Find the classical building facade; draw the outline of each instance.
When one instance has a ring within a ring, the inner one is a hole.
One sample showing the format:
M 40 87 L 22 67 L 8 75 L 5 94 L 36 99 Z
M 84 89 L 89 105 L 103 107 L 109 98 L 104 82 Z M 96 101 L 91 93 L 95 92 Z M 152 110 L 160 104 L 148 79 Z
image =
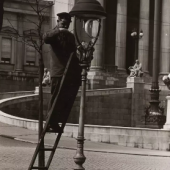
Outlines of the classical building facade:
M 159 61 L 157 66 L 153 66 L 159 70 L 159 78 L 160 82 L 163 75 L 170 73 L 170 27 L 169 25 L 170 1 L 168 0 L 102 0 L 98 0 L 105 9 L 107 13 L 107 18 L 102 24 L 102 28 L 99 39 L 95 47 L 94 58 L 91 64 L 91 68 L 88 76 L 90 83 L 91 88 L 95 88 L 118 87 L 126 86 L 126 79 L 129 73 L 128 67 L 134 65 L 136 58 L 142 63 L 144 74 L 144 80 L 147 82 L 151 82 L 154 54 L 155 56 L 158 51 L 159 55 Z M 52 16 L 55 17 L 57 12 L 66 11 L 70 11 L 75 2 L 74 0 L 66 0 L 63 2 L 62 0 L 58 0 L 53 7 Z M 132 30 L 136 29 L 138 34 L 142 29 L 143 33 L 143 37 L 135 41 L 131 35 Z M 161 27 L 160 32 L 160 37 L 157 36 L 156 31 L 159 25 Z M 154 47 L 157 41 L 161 42 L 159 43 L 159 49 Z M 157 22 L 158 14 L 161 22 Z M 53 19 L 54 27 L 56 19 Z
M 39 55 L 36 49 L 28 44 L 32 43 L 27 37 L 31 36 L 33 40 L 38 43 L 39 37 L 38 39 L 36 23 L 38 22 L 38 18 L 32 7 L 36 7 L 30 0 L 30 3 L 22 0 L 5 0 L 4 7 L 3 25 L 0 34 L 0 79 L 1 83 L 0 88 L 0 92 L 8 91 L 25 90 L 33 90 L 38 83 L 38 75 Z M 50 29 L 50 20 L 51 8 L 47 8 L 45 15 L 47 19 L 43 24 L 42 29 L 44 32 Z M 44 55 L 44 59 L 45 67 L 49 65 L 49 60 L 47 57 L 49 52 L 48 48 L 45 44 L 43 47 Z M 40 3 L 40 6 L 46 6 L 46 3 Z
M 160 81 L 162 76 L 169 73 L 170 69 L 170 27 L 169 25 L 170 1 L 168 0 L 103 0 L 98 0 L 105 9 L 107 13 L 107 17 L 106 20 L 102 21 L 102 27 L 99 39 L 95 47 L 94 58 L 92 61 L 90 70 L 88 75 L 89 83 L 89 88 L 126 87 L 126 79 L 129 73 L 128 71 L 128 67 L 134 65 L 136 58 L 142 63 L 144 74 L 144 79 L 146 82 L 150 82 L 152 75 L 153 64 L 154 55 L 158 52 L 160 53 L 159 58 L 159 65 L 155 67 L 159 70 L 159 75 Z M 23 77 L 23 79 L 37 74 L 38 66 L 38 59 L 37 54 L 32 48 L 28 48 L 25 44 L 15 41 L 3 32 L 4 29 L 11 34 L 15 34 L 7 18 L 10 19 L 14 27 L 17 28 L 20 33 L 26 34 L 33 26 L 28 21 L 24 22 L 25 19 L 35 19 L 36 17 L 31 10 L 28 4 L 21 2 L 21 0 L 6 0 L 4 10 L 5 10 L 3 27 L 0 36 L 0 70 L 2 75 L 8 73 L 12 74 Z M 57 18 L 56 14 L 60 12 L 69 12 L 77 0 L 57 0 L 49 11 L 51 22 L 46 23 L 44 26 L 44 31 L 55 26 L 56 24 Z M 136 41 L 137 45 L 135 47 L 135 41 L 131 35 L 132 31 L 135 27 L 138 33 L 142 30 L 144 36 Z M 49 68 L 49 53 L 47 52 L 44 57 L 46 67 Z M 156 30 L 158 29 L 158 25 L 161 25 L 161 36 L 157 38 Z M 159 49 L 154 47 L 156 40 L 160 42 Z M 157 23 L 157 18 L 158 14 L 161 18 L 161 22 Z M 70 28 L 72 32 L 74 29 L 73 25 L 74 19 Z M 159 1 L 161 2 L 161 6 L 159 5 Z M 44 46 L 47 50 L 48 47 Z M 137 51 L 135 56 L 135 50 Z

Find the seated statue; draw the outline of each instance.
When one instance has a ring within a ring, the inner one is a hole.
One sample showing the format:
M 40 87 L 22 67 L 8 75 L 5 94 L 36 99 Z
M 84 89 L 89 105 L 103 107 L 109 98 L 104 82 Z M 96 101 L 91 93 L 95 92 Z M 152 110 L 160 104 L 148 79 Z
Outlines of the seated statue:
M 130 70 L 130 74 L 129 77 L 142 77 L 143 76 L 142 65 L 139 61 L 140 60 L 136 60 L 136 62 L 134 66 L 130 66 L 128 69 Z
M 163 78 L 162 79 L 164 83 L 168 88 L 170 91 L 170 74 L 163 76 Z
M 44 68 L 44 72 L 42 84 L 44 86 L 50 85 L 51 81 L 50 73 L 47 68 Z

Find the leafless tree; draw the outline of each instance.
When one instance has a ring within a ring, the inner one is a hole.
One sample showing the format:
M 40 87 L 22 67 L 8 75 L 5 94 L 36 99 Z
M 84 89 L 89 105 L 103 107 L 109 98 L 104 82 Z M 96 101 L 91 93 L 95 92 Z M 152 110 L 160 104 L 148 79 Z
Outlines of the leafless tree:
M 15 28 L 14 27 L 10 21 L 11 20 L 8 20 L 12 28 L 15 30 L 17 37 L 16 41 L 20 41 L 24 43 L 28 46 L 32 47 L 38 52 L 39 56 L 39 140 L 43 129 L 43 96 L 42 83 L 44 71 L 43 50 L 44 41 L 43 38 L 43 24 L 49 19 L 49 15 L 47 11 L 53 5 L 53 1 L 37 0 L 22 0 L 24 1 L 31 7 L 33 11 L 36 15 L 37 19 L 37 21 L 34 21 L 30 19 L 26 19 L 26 21 L 34 25 L 35 27 L 35 29 L 30 29 L 28 34 L 24 35 L 25 34 L 21 35 L 17 29 Z M 44 153 L 42 150 L 39 155 L 39 166 L 44 166 L 44 161 L 45 163 L 44 157 Z M 39 42 L 35 41 L 35 35 L 37 39 L 38 37 L 38 41 Z

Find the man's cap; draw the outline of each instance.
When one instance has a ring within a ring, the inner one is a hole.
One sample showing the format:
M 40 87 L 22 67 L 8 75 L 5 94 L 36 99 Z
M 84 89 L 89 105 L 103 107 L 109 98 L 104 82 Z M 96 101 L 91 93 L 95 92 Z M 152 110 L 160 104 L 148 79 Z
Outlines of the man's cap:
M 60 19 L 65 19 L 71 22 L 71 15 L 70 14 L 66 12 L 61 12 L 63 13 L 58 13 L 57 15 L 59 20 Z

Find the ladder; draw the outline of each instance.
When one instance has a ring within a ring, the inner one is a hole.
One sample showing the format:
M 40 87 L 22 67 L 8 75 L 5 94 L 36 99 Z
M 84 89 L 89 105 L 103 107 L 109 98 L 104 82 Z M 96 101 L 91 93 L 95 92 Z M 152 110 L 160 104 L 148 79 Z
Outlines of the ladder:
M 71 53 L 71 54 L 68 61 L 64 71 L 64 73 L 62 77 L 58 92 L 55 98 L 51 108 L 49 111 L 47 120 L 44 127 L 41 135 L 36 148 L 34 153 L 30 164 L 28 170 L 34 170 L 32 169 L 43 170 L 48 170 L 54 155 L 62 134 L 62 132 L 64 128 L 68 117 L 66 118 L 64 122 L 61 123 L 61 132 L 57 132 L 57 136 L 54 143 L 53 147 L 47 147 L 45 146 L 42 150 L 41 147 L 42 142 L 43 144 L 44 138 L 45 136 L 48 131 L 48 127 L 50 122 L 50 118 L 51 118 L 53 112 L 52 112 L 54 108 L 57 103 L 62 87 L 63 86 L 66 75 L 74 53 Z M 46 151 L 51 152 L 48 159 L 46 165 L 45 163 L 45 167 L 34 166 L 37 156 L 40 151 Z M 55 131 L 52 133 L 56 133 Z M 77 90 L 78 92 L 78 87 Z

